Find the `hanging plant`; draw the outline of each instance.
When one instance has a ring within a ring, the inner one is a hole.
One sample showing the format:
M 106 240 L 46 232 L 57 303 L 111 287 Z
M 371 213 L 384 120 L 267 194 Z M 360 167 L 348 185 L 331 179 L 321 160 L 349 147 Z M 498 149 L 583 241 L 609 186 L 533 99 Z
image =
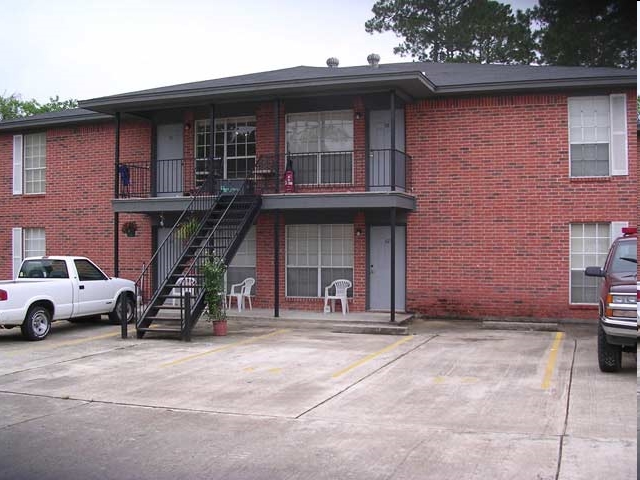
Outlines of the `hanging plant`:
M 184 241 L 188 240 L 197 232 L 199 225 L 199 220 L 195 217 L 190 217 L 189 219 L 183 222 L 179 225 L 177 229 L 177 233 L 178 237 Z
M 123 223 L 122 228 L 122 232 L 126 234 L 126 235 L 130 237 L 134 237 L 137 231 L 138 227 L 136 222 L 134 221 L 128 221 Z

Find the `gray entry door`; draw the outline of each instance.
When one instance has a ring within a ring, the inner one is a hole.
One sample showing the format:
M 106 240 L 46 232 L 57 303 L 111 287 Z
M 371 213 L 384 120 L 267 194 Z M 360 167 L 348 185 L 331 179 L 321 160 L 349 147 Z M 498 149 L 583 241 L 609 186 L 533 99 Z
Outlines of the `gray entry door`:
M 369 143 L 370 147 L 369 158 L 369 185 L 371 191 L 390 191 L 391 177 L 391 143 L 390 110 L 374 110 L 369 112 Z M 404 152 L 405 146 L 404 109 L 396 109 L 395 144 L 397 151 Z M 396 185 L 404 185 L 405 174 L 403 156 L 396 154 Z
M 183 196 L 183 174 L 182 170 L 183 146 L 183 128 L 182 124 L 166 124 L 157 126 L 157 150 L 156 181 L 157 197 L 178 196 Z
M 375 226 L 370 228 L 369 243 L 369 288 L 370 310 L 390 310 L 391 300 L 390 276 L 391 230 L 390 226 Z M 406 269 L 406 226 L 396 226 L 395 286 L 395 310 L 400 311 L 405 311 Z

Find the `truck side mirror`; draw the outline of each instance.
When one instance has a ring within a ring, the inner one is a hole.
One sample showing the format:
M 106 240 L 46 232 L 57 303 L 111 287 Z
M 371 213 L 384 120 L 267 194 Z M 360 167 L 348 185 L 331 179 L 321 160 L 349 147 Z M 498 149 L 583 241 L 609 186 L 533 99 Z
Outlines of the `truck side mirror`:
M 606 276 L 602 268 L 597 266 L 590 266 L 592 267 L 587 267 L 585 270 L 585 274 L 586 276 L 597 277 L 602 277 Z

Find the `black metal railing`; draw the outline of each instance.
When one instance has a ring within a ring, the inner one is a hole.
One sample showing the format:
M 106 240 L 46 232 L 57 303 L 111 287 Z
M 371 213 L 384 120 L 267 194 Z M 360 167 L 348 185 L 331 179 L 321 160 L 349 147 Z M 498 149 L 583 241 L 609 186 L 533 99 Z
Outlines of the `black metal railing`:
M 263 194 L 283 192 L 283 175 L 288 164 L 292 166 L 296 188 L 303 191 L 309 189 L 316 191 L 323 189 L 334 191 L 342 189 L 350 191 L 366 191 L 389 190 L 409 191 L 411 186 L 411 157 L 402 151 L 387 149 L 372 149 L 367 151 L 362 150 L 327 152 L 291 153 L 279 156 L 279 163 L 275 154 L 261 155 L 253 167 L 248 161 L 244 171 L 233 171 L 234 178 L 212 184 L 213 193 L 220 192 L 214 188 L 225 189 L 225 181 L 238 186 L 246 178 L 252 180 L 257 191 Z M 213 173 L 215 177 L 222 177 L 222 159 L 207 160 L 185 158 L 146 162 L 126 162 L 119 166 L 119 198 L 135 197 L 140 198 L 171 196 L 196 195 L 206 175 Z
M 239 203 L 246 202 L 245 209 L 240 211 L 246 216 L 256 211 L 255 204 L 259 205 L 260 200 L 254 180 L 256 170 L 263 167 L 256 165 L 248 175 L 248 179 L 226 180 L 220 179 L 215 171 L 209 174 L 206 180 L 193 194 L 193 198 L 147 264 L 136 282 L 137 297 L 142 299 L 142 313 L 136 316 L 136 323 L 139 328 L 143 319 L 153 310 L 159 308 L 155 301 L 161 301 L 160 292 L 164 290 L 175 289 L 178 303 L 182 332 L 190 330 L 190 323 L 198 309 L 202 309 L 203 285 L 201 272 L 205 261 L 215 257 L 224 262 L 228 261 L 238 247 L 246 230 L 249 226 L 245 217 L 234 222 L 225 222 L 229 209 L 237 207 Z M 190 293 L 190 311 L 186 311 L 183 299 L 186 292 Z M 184 279 L 197 279 L 193 283 Z M 203 230 L 209 233 L 202 237 Z M 207 229 L 202 228 L 208 222 Z
M 182 213 L 163 241 L 158 247 L 150 260 L 146 265 L 136 282 L 137 296 L 141 299 L 146 311 L 154 295 L 154 286 L 164 285 L 174 269 L 175 264 L 181 257 L 186 247 L 193 241 L 203 220 L 204 213 L 208 211 L 215 205 L 217 198 L 211 191 L 212 175 L 210 175 L 210 180 L 205 182 L 195 192 L 188 206 Z

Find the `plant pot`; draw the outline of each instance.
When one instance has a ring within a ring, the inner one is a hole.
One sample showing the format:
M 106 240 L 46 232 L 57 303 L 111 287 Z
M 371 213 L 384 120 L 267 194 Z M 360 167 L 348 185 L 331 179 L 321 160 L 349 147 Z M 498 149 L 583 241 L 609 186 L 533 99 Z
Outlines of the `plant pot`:
M 126 236 L 129 237 L 134 237 L 136 236 L 136 232 L 134 231 L 129 231 L 131 232 L 126 232 Z
M 227 334 L 227 320 L 219 320 L 217 321 L 213 321 L 213 330 L 214 336 L 226 336 Z

